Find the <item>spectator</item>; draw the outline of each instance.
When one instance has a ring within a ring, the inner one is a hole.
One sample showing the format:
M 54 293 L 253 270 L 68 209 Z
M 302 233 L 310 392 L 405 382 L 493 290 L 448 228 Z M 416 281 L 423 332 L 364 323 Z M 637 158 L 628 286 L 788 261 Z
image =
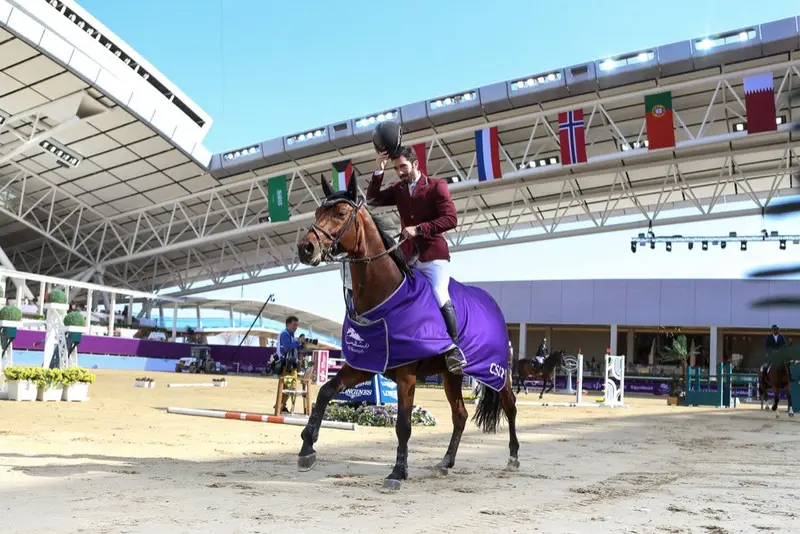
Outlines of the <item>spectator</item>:
M 280 370 L 280 380 L 284 380 L 284 387 L 291 389 L 296 388 L 299 363 L 299 350 L 303 347 L 306 337 L 302 334 L 295 340 L 295 333 L 299 326 L 299 319 L 295 316 L 288 316 L 285 321 L 286 328 L 279 336 L 276 353 L 277 363 Z M 281 410 L 286 412 L 286 397 L 284 397 L 284 405 Z

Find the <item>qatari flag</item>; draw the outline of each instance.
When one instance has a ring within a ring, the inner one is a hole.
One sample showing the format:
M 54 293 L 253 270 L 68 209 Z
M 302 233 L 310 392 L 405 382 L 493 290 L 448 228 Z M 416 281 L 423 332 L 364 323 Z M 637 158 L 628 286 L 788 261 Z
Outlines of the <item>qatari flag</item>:
M 773 77 L 771 71 L 766 73 L 750 76 L 743 79 L 744 84 L 748 134 L 764 132 L 777 130 Z

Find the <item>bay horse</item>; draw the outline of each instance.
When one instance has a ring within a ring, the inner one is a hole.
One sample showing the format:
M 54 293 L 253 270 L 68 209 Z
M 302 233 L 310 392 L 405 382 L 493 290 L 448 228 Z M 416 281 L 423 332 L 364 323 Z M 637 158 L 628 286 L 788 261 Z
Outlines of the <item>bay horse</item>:
M 777 413 L 781 390 L 785 391 L 787 395 L 788 409 L 788 417 L 794 417 L 790 385 L 791 381 L 789 363 L 780 362 L 782 363 L 765 363 L 759 368 L 758 377 L 759 396 L 762 410 L 767 409 L 768 398 L 767 391 L 768 387 L 772 390 L 774 399 L 771 410 L 776 413 L 777 418 L 779 413 Z
M 565 350 L 560 350 L 550 354 L 546 357 L 541 365 L 534 359 L 527 358 L 518 360 L 514 362 L 513 373 L 517 380 L 517 384 L 515 393 L 519 394 L 521 386 L 527 395 L 527 387 L 524 383 L 527 378 L 531 377 L 541 379 L 543 383 L 539 398 L 542 399 L 544 394 L 552 391 L 555 386 L 555 373 L 557 368 L 563 365 Z M 550 381 L 550 387 L 547 389 L 548 381 Z
M 369 358 L 383 349 L 383 337 L 367 339 L 357 320 L 382 307 L 410 284 L 417 284 L 417 291 L 433 299 L 432 289 L 424 277 L 410 268 L 396 242 L 391 236 L 387 220 L 371 214 L 358 197 L 356 179 L 351 180 L 346 191 L 334 191 L 324 177 L 322 189 L 326 199 L 316 210 L 314 224 L 297 244 L 298 258 L 306 265 L 315 266 L 326 260 L 349 263 L 352 285 L 351 308 L 347 313 L 343 330 L 342 350 L 347 363 L 319 389 L 309 420 L 301 434 L 302 444 L 298 457 L 298 469 L 303 472 L 313 469 L 317 462 L 317 454 L 314 448 L 326 408 L 335 395 L 373 377 L 377 372 L 365 370 L 356 357 Z M 447 347 L 429 357 L 413 360 L 422 349 L 424 333 L 438 329 L 446 336 L 444 321 L 426 320 L 425 302 L 418 303 L 412 299 L 405 305 L 403 318 L 411 321 L 410 336 L 405 345 L 389 349 L 390 319 L 377 319 L 370 324 L 382 323 L 386 339 L 385 350 L 386 363 L 382 373 L 397 384 L 397 413 L 396 430 L 398 443 L 394 467 L 382 484 L 385 491 L 397 491 L 408 476 L 408 443 L 411 433 L 411 416 L 417 378 L 441 374 L 446 397 L 451 407 L 453 430 L 448 447 L 441 461 L 432 468 L 435 474 L 444 475 L 454 466 L 459 445 L 468 417 L 462 394 L 462 377 L 448 372 L 444 357 Z M 496 433 L 503 413 L 509 426 L 509 456 L 506 468 L 513 471 L 519 468 L 519 443 L 516 432 L 516 398 L 511 388 L 507 331 L 502 313 L 488 294 L 484 292 L 477 295 L 484 307 L 491 310 L 491 323 L 485 329 L 504 332 L 505 339 L 486 340 L 486 349 L 495 351 L 502 345 L 502 354 L 494 354 L 496 362 L 487 371 L 493 374 L 497 390 L 485 387 L 472 420 L 485 433 Z M 457 289 L 463 294 L 463 287 L 451 279 L 451 295 L 456 306 Z M 404 363 L 392 365 L 391 356 L 408 358 Z M 460 322 L 468 320 L 465 313 L 459 313 Z M 463 323 L 459 328 L 462 342 L 465 330 Z M 440 313 L 434 301 L 434 312 Z M 469 361 L 464 373 L 471 369 Z M 466 354 L 465 344 L 459 343 Z

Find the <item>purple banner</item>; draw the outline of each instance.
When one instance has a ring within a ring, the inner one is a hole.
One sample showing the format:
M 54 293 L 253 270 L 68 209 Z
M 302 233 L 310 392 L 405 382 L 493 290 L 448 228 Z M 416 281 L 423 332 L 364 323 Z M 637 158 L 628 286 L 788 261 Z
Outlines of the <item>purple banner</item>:
M 147 357 L 177 360 L 184 357 L 189 357 L 191 344 L 129 338 L 83 335 L 78 350 L 79 354 L 92 354 Z M 263 373 L 266 369 L 267 364 L 276 350 L 274 347 L 259 347 L 243 346 L 238 348 L 234 345 L 210 345 L 212 358 L 231 368 L 235 368 L 238 363 L 240 372 L 250 372 Z M 14 344 L 14 349 L 42 351 L 44 347 L 45 332 L 19 329 Z M 330 351 L 330 358 L 341 358 L 341 351 Z

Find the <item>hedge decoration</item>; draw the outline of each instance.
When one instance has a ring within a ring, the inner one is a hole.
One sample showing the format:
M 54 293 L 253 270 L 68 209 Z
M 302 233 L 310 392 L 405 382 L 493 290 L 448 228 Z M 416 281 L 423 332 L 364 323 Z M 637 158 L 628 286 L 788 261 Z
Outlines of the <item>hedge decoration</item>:
M 0 309 L 0 320 L 11 321 L 21 321 L 23 318 L 23 313 L 18 307 L 14 306 L 5 306 Z

